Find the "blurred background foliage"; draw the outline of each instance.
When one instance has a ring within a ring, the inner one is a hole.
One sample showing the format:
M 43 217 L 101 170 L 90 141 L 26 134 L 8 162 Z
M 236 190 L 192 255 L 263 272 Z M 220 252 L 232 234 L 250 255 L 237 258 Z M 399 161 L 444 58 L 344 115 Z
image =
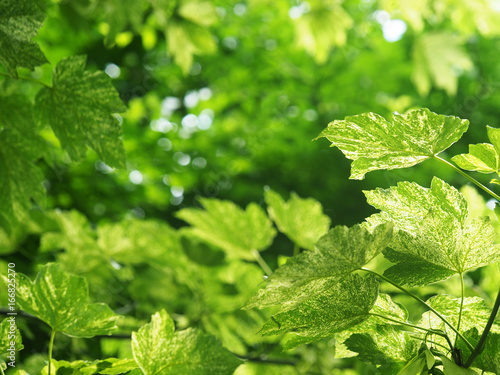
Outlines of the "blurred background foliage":
M 334 359 L 334 339 L 282 354 L 278 338 L 262 338 L 256 333 L 269 312 L 239 311 L 262 281 L 263 271 L 254 263 L 225 258 L 220 248 L 176 229 L 186 226 L 175 214 L 181 209 L 199 205 L 199 197 L 229 200 L 242 207 L 253 201 L 264 206 L 264 190 L 272 189 L 288 199 L 292 192 L 318 200 L 334 225 L 354 225 L 375 211 L 367 205 L 361 190 L 392 186 L 398 181 L 411 180 L 427 187 L 434 174 L 460 188 L 466 181 L 430 160 L 412 169 L 370 173 L 364 181 L 349 181 L 349 162 L 324 140 L 311 142 L 330 121 L 365 112 L 375 112 L 390 118 L 391 113 L 421 107 L 471 120 L 470 129 L 460 144 L 453 146 L 445 158 L 467 151 L 467 143 L 486 142 L 486 125 L 500 128 L 500 2 L 493 0 L 344 0 L 251 0 L 239 2 L 226 0 L 47 0 L 40 3 L 47 15 L 36 39 L 52 66 L 68 56 L 86 55 L 88 69 L 104 70 L 111 78 L 128 110 L 116 115 L 122 126 L 127 159 L 125 169 L 112 169 L 90 151 L 85 160 L 74 164 L 65 153 L 52 148 L 50 158 L 40 159 L 37 164 L 44 169 L 47 201 L 42 208 L 31 211 L 31 220 L 0 238 L 2 262 L 15 261 L 19 271 L 34 275 L 38 265 L 57 260 L 67 270 L 87 277 L 93 299 L 109 303 L 116 312 L 126 315 L 121 325 L 124 334 L 146 322 L 151 314 L 164 306 L 180 327 L 197 326 L 219 337 L 233 352 L 256 359 L 265 354 L 296 365 L 250 363 L 237 370 L 237 374 L 284 374 L 288 373 L 371 374 L 377 370 L 350 360 Z M 103 338 L 85 340 L 60 337 L 56 341 L 55 358 L 75 359 L 130 355 L 128 340 Z M 36 374 L 46 349 L 44 328 L 29 320 L 21 320 L 26 348 L 21 354 L 25 368 Z M 495 270 L 487 268 L 469 276 L 470 294 L 478 293 L 488 300 L 494 293 Z M 293 253 L 293 243 L 280 233 L 263 256 L 273 269 Z M 45 64 L 26 74 L 42 81 L 51 81 L 51 65 Z M 35 97 L 38 87 L 26 82 L 18 83 L 25 95 Z M 457 289 L 452 279 L 447 286 L 429 287 L 424 293 Z M 486 210 L 484 199 L 472 190 L 467 196 Z M 40 130 L 48 143 L 59 143 L 52 133 Z M 487 177 L 478 174 L 477 178 L 487 184 Z

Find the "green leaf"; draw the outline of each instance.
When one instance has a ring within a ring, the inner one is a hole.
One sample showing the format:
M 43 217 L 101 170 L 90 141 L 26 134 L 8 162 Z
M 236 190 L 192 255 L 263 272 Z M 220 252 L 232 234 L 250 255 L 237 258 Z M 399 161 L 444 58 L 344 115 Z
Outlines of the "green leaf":
M 445 375 L 478 375 L 475 371 L 461 367 L 456 364 L 447 357 L 443 355 L 439 355 L 440 360 L 441 359 L 443 366 Z
M 353 27 L 354 22 L 349 13 L 344 10 L 343 7 L 334 3 L 325 3 L 319 2 L 320 6 L 305 14 L 298 18 L 294 19 L 297 43 L 302 48 L 315 59 L 318 64 L 323 64 L 327 62 L 332 48 L 344 46 L 347 40 L 347 32 Z
M 40 48 L 33 40 L 42 25 L 45 15 L 38 5 L 36 1 L 30 0 L 8 0 L 0 2 L 0 63 L 6 66 L 8 73 L 13 77 L 17 77 L 16 67 L 25 67 L 30 69 L 48 62 Z
M 289 332 L 295 333 L 297 337 L 288 341 L 283 349 L 290 349 L 301 344 L 313 342 L 350 328 L 367 320 L 370 316 L 370 311 L 374 305 L 378 294 L 378 283 L 372 274 L 364 278 L 356 274 L 351 274 L 338 279 L 330 278 L 324 279 L 320 286 L 311 283 L 309 289 L 304 289 L 301 297 L 283 305 L 262 327 L 261 334 L 266 335 L 272 335 Z
M 217 46 L 213 36 L 207 28 L 196 23 L 184 19 L 180 18 L 173 18 L 168 22 L 166 34 L 167 38 L 167 47 L 170 54 L 173 55 L 175 63 L 180 66 L 184 74 L 188 74 L 193 62 L 193 55 L 204 55 L 216 53 Z
M 88 375 L 100 374 L 105 375 L 115 375 L 124 374 L 139 368 L 135 360 L 110 358 L 105 360 L 91 362 L 82 360 L 70 362 L 66 361 L 58 361 L 52 360 L 51 364 L 52 366 L 52 373 L 55 369 L 55 374 Z M 42 370 L 42 374 L 48 374 L 48 365 Z
M 433 83 L 437 88 L 444 89 L 450 97 L 456 94 L 458 83 L 458 76 L 454 70 L 458 67 L 465 71 L 473 69 L 473 64 L 469 57 L 463 49 L 458 38 L 450 32 L 438 32 L 430 32 L 421 34 L 417 39 L 413 48 L 413 57 L 414 69 L 411 77 L 420 95 L 427 96 Z
M 338 226 L 331 230 L 318 241 L 315 251 L 305 252 L 289 259 L 286 264 L 279 268 L 270 276 L 268 285 L 252 298 L 246 308 L 257 307 L 261 308 L 281 304 L 290 309 L 312 294 L 325 290 L 325 285 L 337 282 L 338 279 L 362 267 L 384 250 L 390 241 L 392 234 L 392 225 L 386 223 L 375 228 L 372 233 L 359 224 L 349 228 L 342 226 Z
M 255 260 L 252 251 L 262 251 L 269 247 L 276 233 L 271 222 L 266 215 L 263 209 L 254 203 L 249 204 L 244 211 L 235 204 L 229 201 L 225 201 L 214 199 L 199 199 L 205 210 L 190 208 L 184 209 L 180 211 L 175 215 L 193 226 L 188 230 L 201 239 L 224 250 L 229 258 L 235 258 L 249 260 Z
M 482 299 L 478 297 L 466 297 L 464 299 L 461 322 L 460 331 L 463 332 L 475 327 L 485 327 L 491 313 L 491 309 L 487 307 Z M 430 298 L 426 302 L 443 316 L 449 322 L 455 326 L 457 325 L 460 313 L 460 303 L 461 299 L 449 295 L 441 294 Z M 455 337 L 455 333 L 438 317 L 432 311 L 427 311 L 422 316 L 419 325 L 425 327 L 430 327 L 445 331 L 452 341 Z
M 481 173 L 495 173 L 499 174 L 500 166 L 500 129 L 498 129 L 487 126 L 488 137 L 493 144 L 483 144 L 469 145 L 469 153 L 455 156 L 452 159 L 460 168 L 472 171 L 477 171 Z
M 135 360 L 146 375 L 189 374 L 197 375 L 210 374 L 231 375 L 242 362 L 221 345 L 214 337 L 203 334 L 193 329 L 175 332 L 174 323 L 165 311 L 161 310 L 153 315 L 150 322 L 137 331 L 132 333 L 132 348 Z
M 455 156 L 452 159 L 460 168 L 472 171 L 477 171 L 481 173 L 498 173 L 500 166 L 499 156 L 492 144 L 477 144 L 475 145 L 469 145 L 469 153 Z
M 369 203 L 384 211 L 369 218 L 369 225 L 375 225 L 387 221 L 392 222 L 399 231 L 384 254 L 391 262 L 396 263 L 383 274 L 399 284 L 407 284 L 412 286 L 423 285 L 443 280 L 457 273 L 462 273 L 500 260 L 500 247 L 494 244 L 495 232 L 489 218 L 469 218 L 466 200 L 456 189 L 434 177 L 430 190 L 413 183 L 404 182 L 386 190 L 379 189 L 365 193 Z
M 42 184 L 44 177 L 42 172 L 34 163 L 48 151 L 46 143 L 37 133 L 33 126 L 32 105 L 25 97 L 16 94 L 8 96 L 0 96 L 0 171 L 0 197 L 0 226 L 10 229 L 16 223 L 25 223 L 29 221 L 28 210 L 33 206 L 32 199 L 42 206 L 45 201 L 45 190 Z
M 314 246 L 322 235 L 327 233 L 331 223 L 330 218 L 323 214 L 321 204 L 312 198 L 304 199 L 300 198 L 297 194 L 292 193 L 290 199 L 286 203 L 279 194 L 270 190 L 265 193 L 265 199 L 268 206 L 269 215 L 277 225 L 279 230 L 290 238 L 299 247 L 310 250 L 314 250 Z
M 399 331 L 392 326 L 386 325 L 379 325 L 376 333 L 369 333 L 355 334 L 349 337 L 344 343 L 349 350 L 358 353 L 356 358 L 363 361 L 377 366 L 377 374 L 395 374 L 407 362 L 413 358 L 418 348 L 417 341 L 413 339 L 405 332 Z
M 19 351 L 23 349 L 22 338 L 20 332 L 15 323 L 15 317 L 11 316 L 3 320 L 0 324 L 0 357 L 8 353 L 13 349 L 15 351 Z M 14 342 L 13 347 L 10 343 Z
M 109 334 L 116 329 L 116 321 L 118 317 L 107 305 L 100 303 L 88 303 L 88 285 L 84 278 L 67 273 L 61 270 L 58 264 L 49 263 L 42 268 L 33 283 L 26 275 L 18 273 L 17 297 L 16 301 L 19 307 L 26 312 L 35 316 L 49 325 L 54 331 L 64 333 L 69 336 L 78 337 L 90 337 Z
M 101 160 L 110 166 L 125 167 L 125 151 L 121 138 L 121 128 L 117 121 L 111 114 L 127 110 L 123 104 L 109 77 L 103 71 L 91 72 L 85 70 L 85 56 L 75 56 L 63 60 L 58 63 L 53 74 L 53 84 L 51 88 L 45 87 L 41 89 L 36 98 L 36 115 L 37 121 L 41 126 L 50 125 L 64 148 L 73 160 L 81 160 L 85 155 L 87 146 L 95 150 Z
M 105 44 L 109 47 L 114 45 L 116 36 L 121 32 L 129 25 L 131 25 L 134 31 L 138 32 L 142 26 L 143 16 L 145 9 L 143 1 L 131 0 L 97 0 L 95 7 L 95 17 L 103 16 L 104 20 L 109 26 L 109 31 L 105 38 Z
M 348 159 L 354 160 L 351 166 L 351 179 L 363 179 L 366 173 L 374 170 L 403 168 L 412 166 L 436 155 L 448 148 L 461 137 L 468 127 L 468 121 L 452 116 L 437 115 L 427 109 L 409 110 L 405 115 L 394 114 L 392 122 L 388 121 L 381 116 L 374 113 L 368 113 L 348 117 L 344 120 L 338 120 L 331 122 L 328 126 L 318 137 L 324 137 L 333 143 L 331 147 L 338 147 Z

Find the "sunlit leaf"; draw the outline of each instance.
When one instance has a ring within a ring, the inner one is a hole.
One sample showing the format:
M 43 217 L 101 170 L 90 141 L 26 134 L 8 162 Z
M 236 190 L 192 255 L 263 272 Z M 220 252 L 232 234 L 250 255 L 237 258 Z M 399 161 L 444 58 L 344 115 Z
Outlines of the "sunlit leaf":
M 436 155 L 448 148 L 461 137 L 468 127 L 468 121 L 452 116 L 437 115 L 427 109 L 409 110 L 403 115 L 395 114 L 392 121 L 388 121 L 381 116 L 374 113 L 368 113 L 348 117 L 344 120 L 334 120 L 318 137 L 326 137 L 332 143 L 331 147 L 338 147 L 348 159 L 354 160 L 351 166 L 351 179 L 363 179 L 366 173 L 374 170 L 403 168 L 412 166 Z
M 321 288 L 309 288 L 307 295 L 302 296 L 301 301 L 295 300 L 290 304 L 284 303 L 278 312 L 271 317 L 262 328 L 261 335 L 271 335 L 289 332 L 293 332 L 299 337 L 295 340 L 289 340 L 284 348 L 289 349 L 302 344 L 316 341 L 347 329 L 361 323 L 370 317 L 369 313 L 377 299 L 378 291 L 378 283 L 372 274 L 364 278 L 356 274 L 351 274 L 338 279 L 330 278 L 324 279 Z
M 321 293 L 337 280 L 362 267 L 377 255 L 383 251 L 390 241 L 392 236 L 392 225 L 384 224 L 375 228 L 372 233 L 360 225 L 349 228 L 342 226 L 338 226 L 331 230 L 318 241 L 315 251 L 304 252 L 290 259 L 270 276 L 268 285 L 257 293 L 248 304 L 247 308 L 256 307 L 264 308 L 273 305 L 283 304 L 282 310 L 295 308 L 296 305 L 316 294 Z
M 110 334 L 116 327 L 116 321 L 118 317 L 107 305 L 100 303 L 89 303 L 88 286 L 84 278 L 62 271 L 57 264 L 50 263 L 42 268 L 33 282 L 25 275 L 18 273 L 18 285 L 16 291 L 16 301 L 19 307 L 26 312 L 33 315 L 46 323 L 54 330 L 75 337 L 92 337 L 96 335 Z
M 199 199 L 205 210 L 190 208 L 183 209 L 177 213 L 178 217 L 191 224 L 190 231 L 200 238 L 210 243 L 223 249 L 230 258 L 237 258 L 251 260 L 255 260 L 251 250 L 263 251 L 271 244 L 272 240 L 276 234 L 271 222 L 266 215 L 263 209 L 253 203 L 249 204 L 244 211 L 232 202 L 213 199 Z
M 500 333 L 490 331 L 484 344 L 483 349 L 479 356 L 473 361 L 472 367 L 496 374 L 500 372 Z M 465 336 L 470 342 L 475 344 L 479 341 L 480 335 L 478 330 L 482 327 L 474 327 L 465 332 Z M 470 350 L 463 342 L 459 341 L 458 346 L 462 351 L 466 358 L 471 354 Z
M 105 360 L 97 361 L 92 361 L 94 362 L 80 360 L 71 362 L 65 361 L 57 361 L 53 360 L 51 364 L 52 366 L 52 373 L 55 369 L 56 374 L 87 375 L 92 375 L 97 374 L 108 375 L 131 374 L 128 372 L 139 368 L 135 360 L 110 358 Z M 48 365 L 42 370 L 42 374 L 48 374 Z
M 16 67 L 24 67 L 32 69 L 47 62 L 47 60 L 40 48 L 33 40 L 42 24 L 45 16 L 37 1 L 29 0 L 7 0 L 0 2 L 0 63 L 6 66 L 8 72 L 12 77 L 17 77 Z
M 458 67 L 463 70 L 467 71 L 472 69 L 473 64 L 469 57 L 463 49 L 458 39 L 451 32 L 429 32 L 421 35 L 417 39 L 413 49 L 413 57 L 414 67 L 412 79 L 420 95 L 424 96 L 428 94 L 433 84 L 438 88 L 443 89 L 451 96 L 456 94 L 458 83 L 458 77 L 453 68 Z
M 477 171 L 483 173 L 495 173 L 499 174 L 500 166 L 500 129 L 494 128 L 487 126 L 488 137 L 493 144 L 488 144 L 486 143 L 473 145 L 469 145 L 469 153 L 455 156 L 452 159 L 460 168 L 473 171 Z
M 64 148 L 72 159 L 79 160 L 85 156 L 87 146 L 95 150 L 101 160 L 110 166 L 122 168 L 125 164 L 125 152 L 121 138 L 121 129 L 113 113 L 122 112 L 126 109 L 112 84 L 108 75 L 101 71 L 94 72 L 86 71 L 85 66 L 86 57 L 82 56 L 77 56 L 62 60 L 56 67 L 53 74 L 53 86 L 42 88 L 36 98 L 36 113 L 38 123 L 42 126 L 50 125 Z
M 292 193 L 290 199 L 286 202 L 282 199 L 280 195 L 270 190 L 265 193 L 265 197 L 268 208 L 269 216 L 274 220 L 277 225 L 279 230 L 284 233 L 301 248 L 313 250 L 316 243 L 328 230 L 330 226 L 330 220 L 323 212 L 321 204 L 312 198 L 303 199 L 294 193 Z
M 193 329 L 175 332 L 174 322 L 163 309 L 152 316 L 151 321 L 136 332 L 132 332 L 132 349 L 136 360 L 145 375 L 188 374 L 196 375 L 211 374 L 230 375 L 242 362 L 220 345 L 215 338 Z
M 386 270 L 384 274 L 395 282 L 411 285 L 424 285 L 445 279 L 457 273 L 462 273 L 496 261 L 500 259 L 500 247 L 492 244 L 495 237 L 494 229 L 489 218 L 476 218 L 468 219 L 468 212 L 466 200 L 456 189 L 434 177 L 430 190 L 413 183 L 405 182 L 386 190 L 379 189 L 365 193 L 370 204 L 383 211 L 371 217 L 367 220 L 373 224 L 388 221 L 393 222 L 399 231 L 384 254 L 395 265 Z

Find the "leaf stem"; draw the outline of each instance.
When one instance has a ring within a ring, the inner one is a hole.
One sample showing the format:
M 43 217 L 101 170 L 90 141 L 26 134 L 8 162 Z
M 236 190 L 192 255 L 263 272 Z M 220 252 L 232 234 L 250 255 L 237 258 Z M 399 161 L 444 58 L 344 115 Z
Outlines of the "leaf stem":
M 500 196 L 498 195 L 488 188 L 474 178 L 469 175 L 462 170 L 446 160 L 434 154 L 434 158 L 446 165 L 450 167 L 463 176 L 494 198 L 500 202 Z
M 2 363 L 0 363 L 0 369 L 1 375 L 5 375 L 5 374 L 2 367 Z
M 386 316 L 380 314 L 374 313 L 369 313 L 369 315 L 374 316 L 402 325 L 410 327 L 428 332 L 434 334 L 444 337 L 447 336 L 444 332 L 436 330 L 426 328 L 406 322 L 396 320 Z
M 482 351 L 489 332 L 494 322 L 499 310 L 500 306 L 500 289 L 495 301 L 493 308 L 487 323 L 479 340 L 476 346 L 467 360 L 464 366 L 466 368 L 470 367 L 473 362 L 476 358 Z
M 259 252 L 255 249 L 251 249 L 253 250 L 251 252 L 255 259 L 259 265 L 264 271 L 267 275 L 268 276 L 270 276 L 273 272 L 266 262 L 265 261 L 261 256 Z
M 469 342 L 452 324 L 435 309 L 420 298 L 408 290 L 402 287 L 386 277 L 374 271 L 364 267 L 362 267 L 361 270 L 371 273 L 394 286 L 399 289 L 403 292 L 416 300 L 422 304 L 431 311 L 443 321 L 447 325 L 461 338 L 471 351 L 473 351 L 473 346 Z
M 52 355 L 54 340 L 55 335 L 56 331 L 52 329 L 51 334 L 51 335 L 49 343 L 49 354 L 48 371 L 48 375 L 52 375 L 51 370 Z
M 460 329 L 462 315 L 463 311 L 464 301 L 464 282 L 463 275 L 464 274 L 460 273 L 461 293 L 461 300 L 457 326 L 456 328 L 458 332 Z M 457 342 L 459 337 L 458 338 L 458 334 L 455 338 L 455 347 L 457 346 Z
M 32 77 L 24 76 L 19 76 L 16 78 L 13 77 L 5 73 L 1 72 L 0 71 L 0 76 L 12 79 L 18 79 L 32 82 L 37 83 L 44 86 L 48 88 L 52 88 L 51 86 L 39 80 Z

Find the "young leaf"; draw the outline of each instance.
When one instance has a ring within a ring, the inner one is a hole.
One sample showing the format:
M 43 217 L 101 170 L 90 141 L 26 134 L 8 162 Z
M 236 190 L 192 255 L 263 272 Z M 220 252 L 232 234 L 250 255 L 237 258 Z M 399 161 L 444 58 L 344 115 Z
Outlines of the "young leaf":
M 30 69 L 48 62 L 40 48 L 32 39 L 37 35 L 38 30 L 42 25 L 45 15 L 38 5 L 36 1 L 30 0 L 8 0 L 0 2 L 0 63 L 5 65 L 9 74 L 13 77 L 17 77 L 16 67 L 25 67 Z
M 146 324 L 136 332 L 132 332 L 132 348 L 135 359 L 145 375 L 189 374 L 198 375 L 210 374 L 231 375 L 242 362 L 218 343 L 215 338 L 192 329 L 176 332 L 174 323 L 166 312 L 163 310 L 154 314 L 151 319 L 151 323 Z
M 253 203 L 249 204 L 245 210 L 243 210 L 232 202 L 213 199 L 199 199 L 205 210 L 190 208 L 184 209 L 178 212 L 176 216 L 192 225 L 191 232 L 198 237 L 209 243 L 221 248 L 225 251 L 229 258 L 236 258 L 248 260 L 255 260 L 251 250 L 263 251 L 270 245 L 277 232 L 263 210 L 257 205 Z
M 321 204 L 312 198 L 304 199 L 300 198 L 297 194 L 292 193 L 288 202 L 285 202 L 279 194 L 270 190 L 265 193 L 265 199 L 268 206 L 269 215 L 277 225 L 280 231 L 287 235 L 299 247 L 310 250 L 314 250 L 314 246 L 321 236 L 327 232 L 330 226 L 330 220 L 327 216 L 323 214 Z
M 90 337 L 109 334 L 116 328 L 116 321 L 118 317 L 107 305 L 100 303 L 88 303 L 88 285 L 84 278 L 64 272 L 57 264 L 49 263 L 42 268 L 33 283 L 26 275 L 18 273 L 18 283 L 16 293 L 16 301 L 19 307 L 26 312 L 35 316 L 46 323 L 55 331 L 64 333 L 69 336 L 78 337 Z
M 333 143 L 331 147 L 338 147 L 347 158 L 353 160 L 350 179 L 363 179 L 366 173 L 374 170 L 403 168 L 412 166 L 436 155 L 445 150 L 458 140 L 467 129 L 469 122 L 453 116 L 438 115 L 427 109 L 409 110 L 404 115 L 394 114 L 392 123 L 376 113 L 368 113 L 348 117 L 344 120 L 338 120 L 331 122 L 328 126 L 318 137 L 324 137 Z
M 271 335 L 289 332 L 294 332 L 298 337 L 288 341 L 284 349 L 289 349 L 302 344 L 316 341 L 347 329 L 361 323 L 370 317 L 370 311 L 374 305 L 378 294 L 378 283 L 372 274 L 364 278 L 356 274 L 351 274 L 338 279 L 331 278 L 323 280 L 320 288 L 312 288 L 298 300 L 283 304 L 279 311 L 268 320 L 260 332 L 264 335 Z
M 493 144 L 485 144 L 469 145 L 469 153 L 455 156 L 452 159 L 460 168 L 472 171 L 477 171 L 481 173 L 500 173 L 500 129 L 498 129 L 487 126 L 488 137 Z
M 257 307 L 261 308 L 273 305 L 284 304 L 290 308 L 310 295 L 326 288 L 324 284 L 328 284 L 362 267 L 377 255 L 382 252 L 389 243 L 392 236 L 392 225 L 387 223 L 375 228 L 372 233 L 359 224 L 349 228 L 342 226 L 338 226 L 331 230 L 318 241 L 315 251 L 305 252 L 289 259 L 286 264 L 276 270 L 269 279 L 269 283 L 265 289 L 261 289 L 250 301 L 246 308 Z
M 126 108 L 119 97 L 109 77 L 103 71 L 91 72 L 85 70 L 86 57 L 82 56 L 75 56 L 63 60 L 58 63 L 53 74 L 53 84 L 51 88 L 45 87 L 41 89 L 36 98 L 36 112 L 37 122 L 41 125 L 50 125 L 60 141 L 62 146 L 73 160 L 80 160 L 85 156 L 87 145 L 95 150 L 103 162 L 114 167 L 125 167 L 125 153 L 123 144 L 121 140 L 121 128 L 117 121 L 111 114 L 118 112 L 124 112 Z

